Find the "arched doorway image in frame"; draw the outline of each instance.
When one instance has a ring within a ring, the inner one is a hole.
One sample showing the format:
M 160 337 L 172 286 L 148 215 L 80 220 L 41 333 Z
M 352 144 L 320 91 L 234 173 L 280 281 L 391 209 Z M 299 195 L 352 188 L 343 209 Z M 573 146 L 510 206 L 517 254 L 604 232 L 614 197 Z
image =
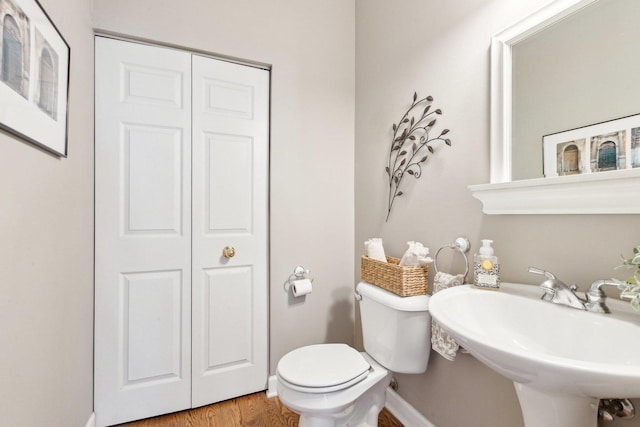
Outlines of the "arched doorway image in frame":
M 1 0 L 0 5 L 0 80 L 9 87 L 26 99 L 28 98 L 29 86 L 30 54 L 30 21 L 23 11 L 14 3 L 10 0 Z
M 559 176 L 566 175 L 580 174 L 584 172 L 585 166 L 583 158 L 586 145 L 586 138 L 582 138 L 561 143 L 556 146 L 556 162 L 557 173 Z
M 623 130 L 591 137 L 591 168 L 592 172 L 608 171 L 612 170 L 623 169 L 626 167 L 626 131 Z

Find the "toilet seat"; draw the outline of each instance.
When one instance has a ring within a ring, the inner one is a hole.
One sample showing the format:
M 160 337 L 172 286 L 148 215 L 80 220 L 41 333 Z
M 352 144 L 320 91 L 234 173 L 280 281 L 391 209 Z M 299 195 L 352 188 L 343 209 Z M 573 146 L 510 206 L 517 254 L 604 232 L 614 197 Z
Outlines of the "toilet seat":
M 328 393 L 344 389 L 363 380 L 369 373 L 370 365 L 358 351 L 344 344 L 319 344 L 298 348 L 285 355 L 278 363 L 277 372 L 278 377 L 293 389 L 309 393 Z

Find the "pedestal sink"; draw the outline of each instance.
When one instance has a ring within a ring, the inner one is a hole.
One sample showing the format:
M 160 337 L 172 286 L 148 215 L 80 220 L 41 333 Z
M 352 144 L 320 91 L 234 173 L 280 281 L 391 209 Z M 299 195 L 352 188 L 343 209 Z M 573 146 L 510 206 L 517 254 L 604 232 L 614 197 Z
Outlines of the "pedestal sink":
M 499 291 L 479 290 L 468 285 L 449 288 L 431 296 L 429 308 L 432 317 L 452 336 L 477 359 L 514 382 L 522 410 L 526 427 L 596 427 L 598 401 L 602 398 L 640 398 L 640 314 L 633 311 L 626 302 L 611 299 L 607 301 L 612 314 L 591 313 L 539 300 L 541 291 L 535 286 L 503 283 Z

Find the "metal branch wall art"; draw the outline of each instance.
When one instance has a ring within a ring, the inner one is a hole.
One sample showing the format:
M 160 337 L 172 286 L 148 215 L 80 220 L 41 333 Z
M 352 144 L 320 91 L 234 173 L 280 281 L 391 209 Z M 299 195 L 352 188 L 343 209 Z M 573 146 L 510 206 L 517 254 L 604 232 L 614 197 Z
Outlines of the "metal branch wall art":
M 449 129 L 442 130 L 437 136 L 433 136 L 433 128 L 436 123 L 436 117 L 443 112 L 439 109 L 431 110 L 433 97 L 429 96 L 418 100 L 418 94 L 414 93 L 411 106 L 397 124 L 393 124 L 393 137 L 390 149 L 388 165 L 385 167 L 389 180 L 388 211 L 386 221 L 388 221 L 395 198 L 404 195 L 400 188 L 404 177 L 408 174 L 417 179 L 422 175 L 422 168 L 431 154 L 435 151 L 433 144 L 439 141 L 451 147 L 451 139 L 442 138 L 449 133 Z

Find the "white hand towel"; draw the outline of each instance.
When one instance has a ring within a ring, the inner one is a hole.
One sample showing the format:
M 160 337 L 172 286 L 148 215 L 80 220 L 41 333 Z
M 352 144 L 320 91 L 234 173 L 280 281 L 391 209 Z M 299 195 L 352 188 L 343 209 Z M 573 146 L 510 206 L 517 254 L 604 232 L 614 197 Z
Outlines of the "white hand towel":
M 365 250 L 365 255 L 373 259 L 378 260 L 382 262 L 387 262 L 383 246 L 382 238 L 372 238 L 364 242 Z
M 432 322 L 432 334 L 431 338 L 432 348 L 445 358 L 451 361 L 455 359 L 457 352 L 459 348 L 459 344 L 440 327 L 434 319 Z M 462 285 L 464 280 L 464 274 L 453 275 L 442 272 L 438 272 L 434 277 L 433 290 L 434 294 L 439 291 L 454 286 Z

